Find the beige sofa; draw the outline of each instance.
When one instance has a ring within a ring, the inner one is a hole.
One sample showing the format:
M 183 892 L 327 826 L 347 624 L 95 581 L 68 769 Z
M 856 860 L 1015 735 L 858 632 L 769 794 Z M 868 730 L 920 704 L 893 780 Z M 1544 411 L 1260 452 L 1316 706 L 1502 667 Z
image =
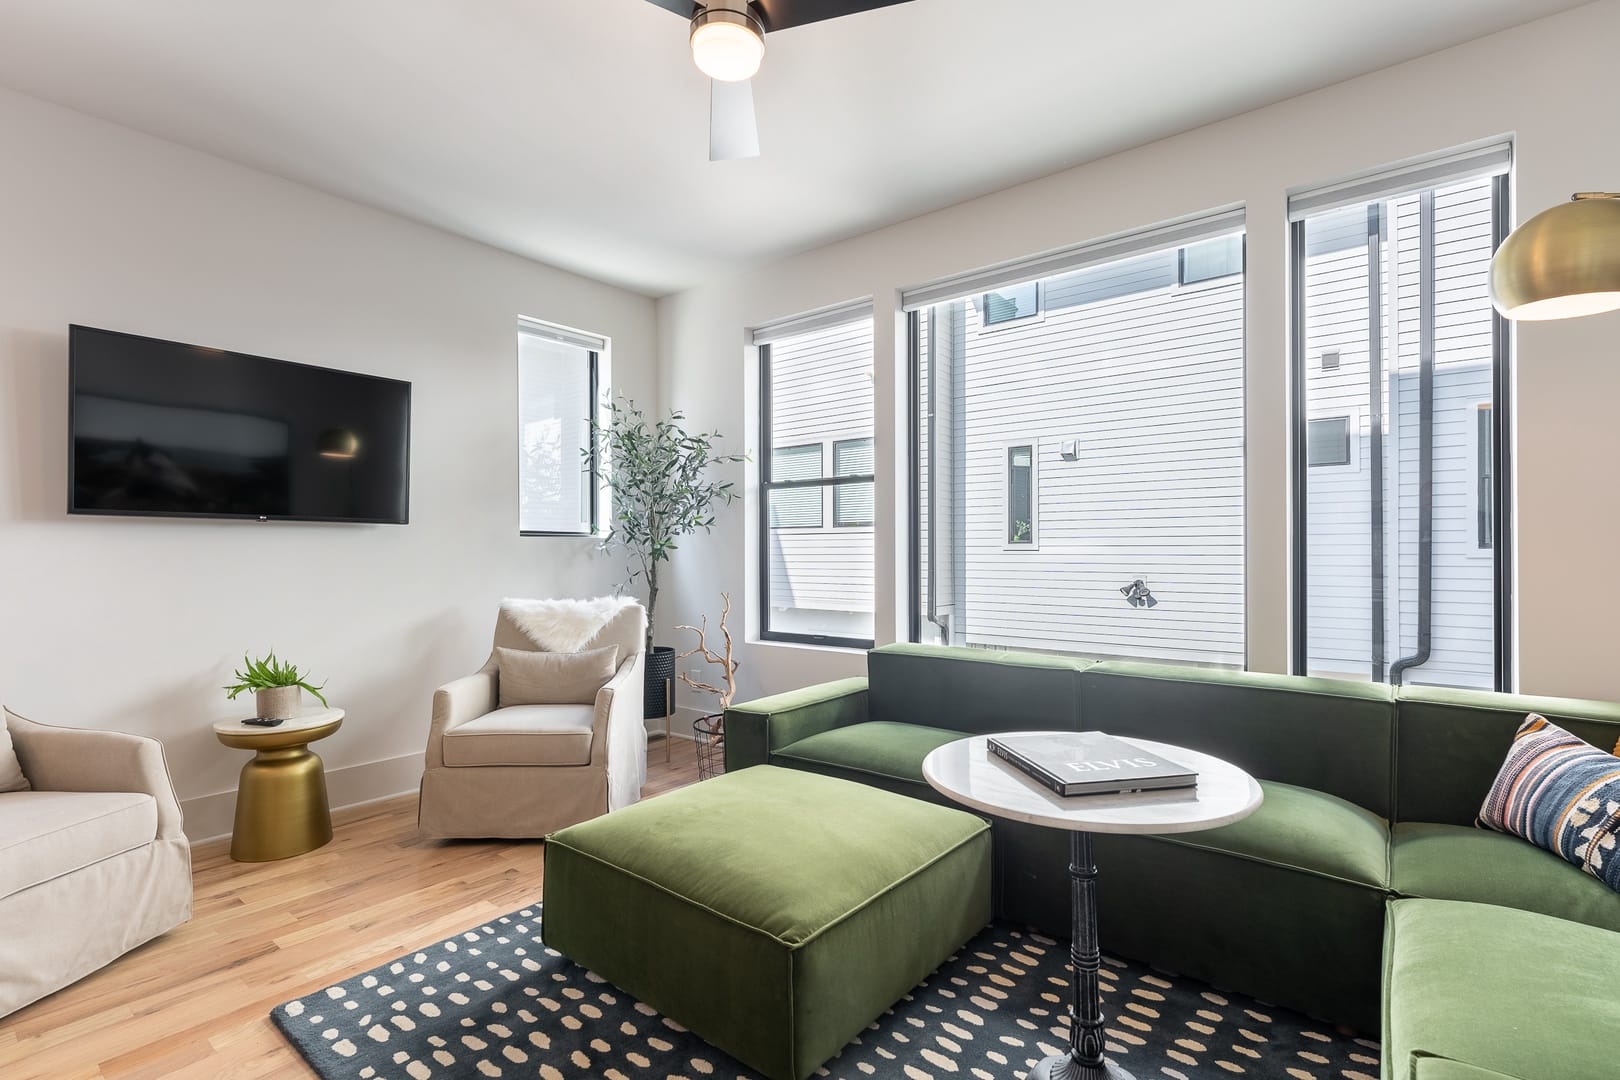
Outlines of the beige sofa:
M 638 605 L 630 605 L 570 651 L 617 645 L 620 659 L 615 676 L 598 692 L 594 704 L 499 706 L 499 676 L 494 653 L 479 672 L 440 687 L 435 694 L 419 803 L 419 833 L 426 838 L 541 838 L 553 831 L 635 803 L 645 780 L 647 735 L 643 720 L 645 611 Z M 493 645 L 498 648 L 541 650 L 508 602 L 498 616 Z
M 190 850 L 160 744 L 154 740 L 122 733 L 53 727 L 29 721 L 6 711 L 6 727 L 31 790 L 0 793 L 0 1016 L 4 1016 L 85 976 L 190 918 L 192 895 Z

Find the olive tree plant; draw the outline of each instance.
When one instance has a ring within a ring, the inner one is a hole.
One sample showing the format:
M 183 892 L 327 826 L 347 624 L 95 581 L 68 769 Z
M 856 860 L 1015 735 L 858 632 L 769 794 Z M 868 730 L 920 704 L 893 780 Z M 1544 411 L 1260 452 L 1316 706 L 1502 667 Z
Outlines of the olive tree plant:
M 682 536 L 714 527 L 716 507 L 730 503 L 737 496 L 732 481 L 711 479 L 710 467 L 746 460 L 746 455 L 717 453 L 713 445 L 722 437 L 718 431 L 691 433 L 683 428 L 684 414 L 676 410 L 666 418 L 653 421 L 627 397 L 609 403 L 606 424 L 591 420 L 592 441 L 605 465 L 603 481 L 612 495 L 611 525 L 601 544 L 607 549 L 623 549 L 631 558 L 630 584 L 643 579 L 647 595 L 648 628 L 646 646 L 651 653 L 653 618 L 659 591 L 659 565 L 669 560 Z

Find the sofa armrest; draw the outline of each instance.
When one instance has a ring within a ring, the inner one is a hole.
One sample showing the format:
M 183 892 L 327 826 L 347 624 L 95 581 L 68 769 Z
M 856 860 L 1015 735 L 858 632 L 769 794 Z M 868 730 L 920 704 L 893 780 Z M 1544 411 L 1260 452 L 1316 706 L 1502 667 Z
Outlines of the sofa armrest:
M 644 653 L 637 651 L 621 664 L 612 679 L 599 690 L 596 697 L 591 748 L 591 768 L 606 771 L 609 791 L 609 811 L 629 805 L 638 799 L 645 777 L 645 756 L 647 733 L 643 715 L 644 689 Z
M 431 725 L 426 751 L 426 768 L 442 767 L 442 738 L 449 731 L 462 724 L 494 711 L 498 704 L 497 674 L 492 665 L 487 665 L 483 670 L 439 687 L 434 693 Z
M 839 727 L 865 722 L 868 714 L 868 680 L 864 676 L 826 683 L 729 707 L 724 718 L 726 769 L 732 771 L 768 762 L 773 752 L 801 739 Z
M 137 792 L 151 795 L 157 804 L 157 840 L 183 837 L 182 813 L 176 796 L 161 743 L 156 739 L 122 732 L 59 727 L 32 722 L 7 710 L 6 721 L 24 774 L 35 790 L 67 792 Z

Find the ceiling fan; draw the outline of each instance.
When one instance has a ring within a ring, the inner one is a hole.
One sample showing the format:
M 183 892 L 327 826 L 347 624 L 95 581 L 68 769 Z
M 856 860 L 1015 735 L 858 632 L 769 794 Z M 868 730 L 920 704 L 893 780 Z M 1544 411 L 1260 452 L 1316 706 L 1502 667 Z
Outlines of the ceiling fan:
M 711 78 L 710 161 L 758 157 L 759 145 L 751 82 L 765 54 L 764 34 L 909 1 L 905 0 L 662 0 L 650 0 L 654 4 L 690 20 L 690 44 L 696 66 Z

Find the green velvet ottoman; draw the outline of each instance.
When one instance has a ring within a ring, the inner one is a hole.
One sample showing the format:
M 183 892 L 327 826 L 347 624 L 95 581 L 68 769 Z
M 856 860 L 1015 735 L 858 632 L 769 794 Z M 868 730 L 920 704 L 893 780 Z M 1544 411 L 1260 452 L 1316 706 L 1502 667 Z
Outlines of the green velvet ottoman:
M 841 780 L 772 766 L 755 766 L 652 799 L 552 834 L 545 843 L 543 932 L 546 943 L 773 1080 L 803 1080 L 919 982 L 990 920 L 990 838 L 987 824 L 970 814 Z

